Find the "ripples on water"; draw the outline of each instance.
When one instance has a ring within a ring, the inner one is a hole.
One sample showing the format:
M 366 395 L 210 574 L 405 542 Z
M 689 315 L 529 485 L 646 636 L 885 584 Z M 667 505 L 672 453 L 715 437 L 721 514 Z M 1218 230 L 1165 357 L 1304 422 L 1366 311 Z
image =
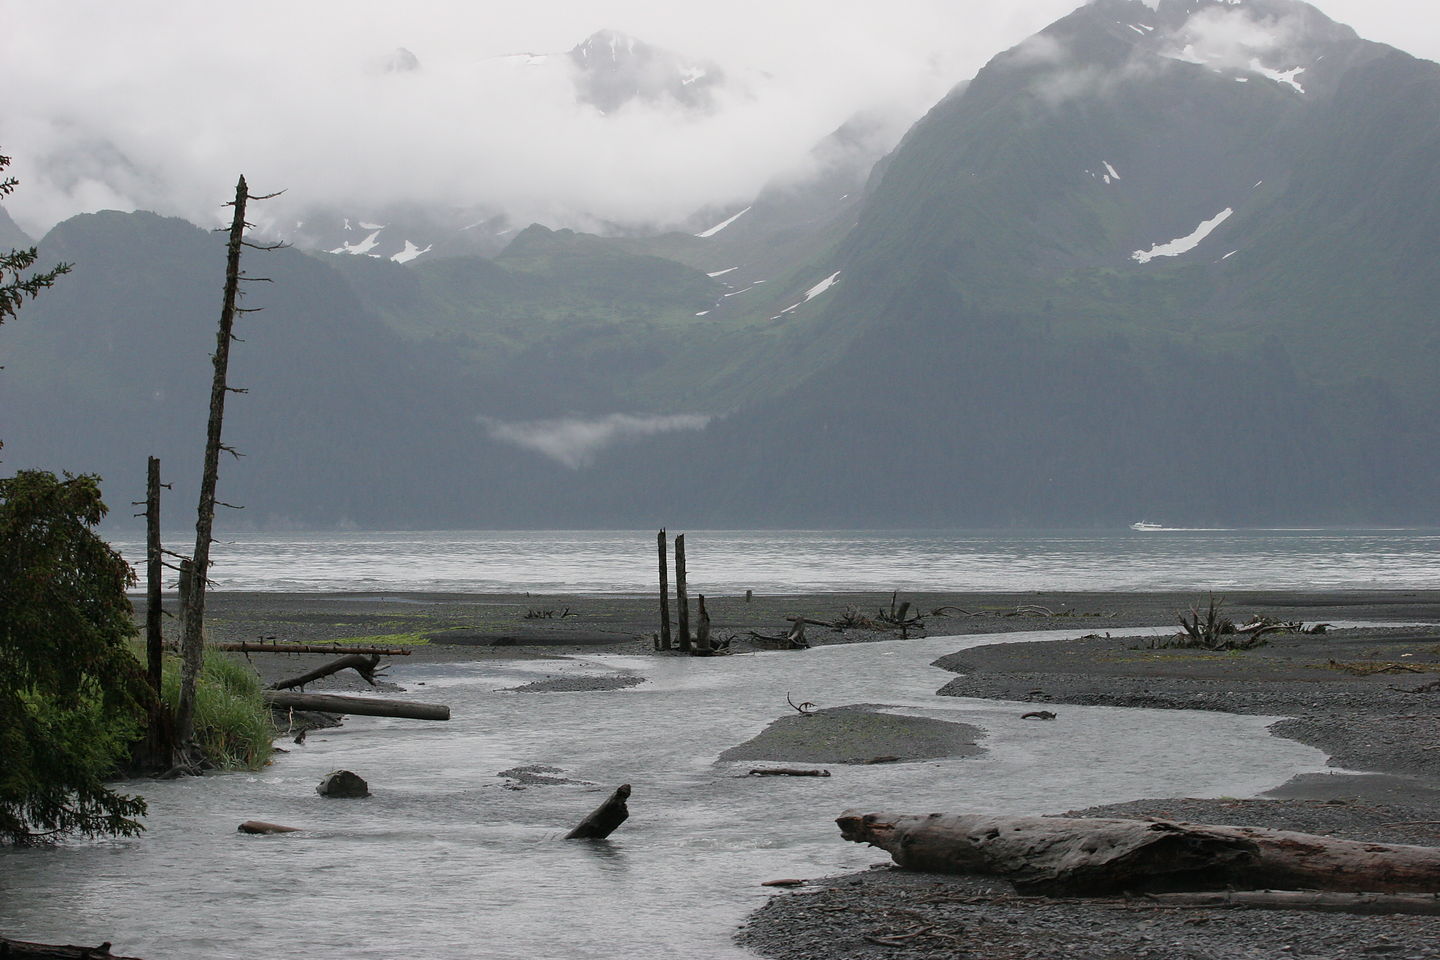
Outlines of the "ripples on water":
M 709 593 L 764 593 L 913 590 L 1109 590 L 1430 588 L 1440 584 L 1440 535 L 1433 531 L 1191 531 L 1005 534 L 846 532 L 728 532 L 687 533 L 689 580 Z M 214 578 L 220 589 L 278 591 L 390 590 L 396 591 L 646 593 L 657 578 L 654 533 L 628 532 L 497 532 L 258 534 L 231 537 L 214 547 Z M 132 562 L 143 560 L 143 543 L 121 540 L 117 545 Z
M 817 877 L 883 862 L 884 853 L 841 841 L 832 819 L 845 809 L 1042 813 L 1145 796 L 1249 796 L 1325 763 L 1319 751 L 1266 734 L 1267 717 L 1065 706 L 1054 724 L 1019 720 L 1024 705 L 934 696 L 949 675 L 928 665 L 938 656 L 994 638 L 938 638 L 704 659 L 597 655 L 573 661 L 397 665 L 393 672 L 417 699 L 449 702 L 454 718 L 449 724 L 356 717 L 336 731 L 317 731 L 263 773 L 130 785 L 151 800 L 150 830 L 143 837 L 32 851 L 0 850 L 0 930 L 29 939 L 86 943 L 114 939 L 120 952 L 146 957 L 439 958 L 735 958 L 749 956 L 729 942 L 735 926 L 770 893 L 759 883 L 783 877 Z M 832 766 L 832 778 L 746 778 L 749 763 L 718 764 L 716 756 L 789 712 L 784 696 L 792 692 L 823 705 L 881 703 L 906 713 L 974 723 L 987 731 L 981 757 L 877 766 Z M 601 693 L 515 694 L 503 689 L 555 672 L 642 672 L 651 682 L 627 690 Z M 564 842 L 558 838 L 622 782 L 632 783 L 631 818 L 606 843 Z M 315 795 L 314 784 L 335 768 L 353 769 L 371 781 L 373 798 L 330 802 Z M 504 789 L 497 772 L 535 762 L 593 784 Z M 251 818 L 302 826 L 305 832 L 269 838 L 238 835 L 234 827 Z M 1006 641 L 1052 639 L 1056 633 L 1006 634 Z

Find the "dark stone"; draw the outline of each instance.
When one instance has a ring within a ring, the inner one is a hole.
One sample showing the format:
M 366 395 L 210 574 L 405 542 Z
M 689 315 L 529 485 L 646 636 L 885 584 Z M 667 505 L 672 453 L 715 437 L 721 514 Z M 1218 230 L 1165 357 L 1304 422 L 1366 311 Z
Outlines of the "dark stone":
M 322 796 L 333 798 L 362 798 L 370 795 L 366 781 L 353 772 L 342 770 L 338 770 L 327 775 L 316 788 L 317 792 Z

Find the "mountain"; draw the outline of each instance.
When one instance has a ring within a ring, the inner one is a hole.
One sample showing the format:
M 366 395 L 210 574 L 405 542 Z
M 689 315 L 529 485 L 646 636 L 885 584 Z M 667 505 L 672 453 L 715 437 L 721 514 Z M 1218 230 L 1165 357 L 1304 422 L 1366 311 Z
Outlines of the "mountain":
M 0 251 L 8 251 L 12 249 L 26 249 L 33 245 L 32 239 L 18 226 L 4 209 L 0 206 Z
M 763 523 L 801 512 L 821 524 L 1112 524 L 1140 514 L 1193 523 L 1435 521 L 1438 399 L 1434 272 L 1426 267 L 1440 227 L 1434 208 L 1440 149 L 1433 117 L 1440 94 L 1440 67 L 1364 40 L 1302 3 L 1096 0 L 995 60 L 912 129 L 885 166 L 830 268 L 839 272 L 820 309 L 825 330 L 859 331 L 845 352 L 780 397 L 731 418 L 710 439 L 725 463 L 763 429 L 770 467 L 726 478 L 734 497 L 715 514 L 753 502 Z M 782 450 L 790 466 L 772 467 Z
M 576 104 L 610 117 L 631 104 L 677 109 L 681 116 L 707 113 L 715 108 L 715 94 L 731 83 L 719 65 L 685 56 L 613 30 L 599 30 L 563 54 L 525 53 L 493 58 L 488 66 L 502 68 L 499 80 L 520 71 L 555 75 L 554 89 L 568 89 Z M 503 197 L 490 204 L 449 207 L 442 204 L 388 203 L 367 208 L 341 209 L 326 206 L 305 209 L 296 220 L 261 224 L 266 234 L 308 250 L 382 258 L 405 264 L 421 258 L 436 260 L 450 257 L 493 256 L 502 251 L 524 224 L 513 224 L 501 209 Z M 405 76 L 424 69 L 416 55 L 400 47 L 381 62 L 378 69 L 404 83 Z M 634 225 L 612 224 L 609 232 L 618 235 L 635 232 Z M 576 217 L 586 220 L 583 210 Z
M 1295 0 L 1094 0 L 993 61 L 942 100 L 884 156 L 894 132 L 859 117 L 818 146 L 802 176 L 778 179 L 747 204 L 718 211 L 693 232 L 600 237 L 530 225 L 489 255 L 384 257 L 287 250 L 246 264 L 277 282 L 259 286 L 236 377 L 256 389 L 235 401 L 235 443 L 250 454 L 227 474 L 254 525 L 471 526 L 1111 527 L 1145 517 L 1180 525 L 1436 524 L 1440 512 L 1440 354 L 1432 251 L 1440 249 L 1440 66 L 1371 42 Z M 145 213 L 68 220 L 40 241 L 44 257 L 75 261 L 76 271 L 0 331 L 0 432 L 11 467 L 36 463 L 139 477 L 145 452 L 178 461 L 198 452 L 220 259 L 216 237 Z M 356 219 L 357 247 L 393 230 Z
M 707 110 L 711 108 L 714 91 L 725 83 L 723 71 L 713 63 L 689 59 L 677 53 L 659 48 L 614 30 L 600 30 L 569 50 L 568 57 L 574 71 L 577 99 L 609 115 L 636 101 L 673 103 L 687 110 Z
M 472 496 L 455 496 L 457 480 L 501 503 L 551 490 L 550 471 L 534 469 L 508 445 L 490 439 L 474 415 L 481 402 L 466 390 L 451 358 L 441 348 L 407 343 L 378 322 L 334 268 L 296 250 L 245 253 L 245 273 L 273 282 L 246 284 L 244 306 L 264 308 L 240 318 L 231 360 L 230 383 L 247 391 L 228 398 L 225 437 L 243 456 L 222 465 L 220 499 L 246 507 L 226 520 L 227 526 L 472 525 L 488 520 L 470 515 Z M 41 240 L 42 256 L 74 263 L 73 272 L 5 324 L 0 343 L 0 437 L 7 469 L 41 467 L 102 474 L 116 518 L 124 519 L 126 502 L 140 498 L 146 455 L 157 455 L 175 492 L 166 495 L 165 517 L 179 517 L 196 502 L 224 258 L 224 237 L 173 218 L 111 212 L 71 218 Z

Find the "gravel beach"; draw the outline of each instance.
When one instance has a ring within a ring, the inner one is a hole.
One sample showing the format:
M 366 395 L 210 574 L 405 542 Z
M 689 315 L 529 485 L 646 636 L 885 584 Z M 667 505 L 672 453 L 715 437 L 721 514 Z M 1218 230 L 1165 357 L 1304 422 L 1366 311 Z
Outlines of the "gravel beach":
M 1174 625 L 1178 611 L 1204 599 L 1188 594 L 906 594 L 931 636 L 1055 629 L 1074 634 L 1065 640 L 1020 644 L 995 643 L 941 658 L 936 664 L 957 674 L 939 693 L 1022 702 L 1055 712 L 1061 724 L 1068 703 L 1211 710 L 1284 717 L 1271 731 L 1323 749 L 1344 774 L 1303 776 L 1253 799 L 1156 798 L 1057 814 L 1164 818 L 1282 828 L 1365 840 L 1440 845 L 1440 629 L 1398 625 L 1440 621 L 1440 591 L 1365 591 L 1340 593 L 1230 593 L 1226 612 L 1316 622 L 1358 621 L 1397 625 L 1310 636 L 1278 635 L 1258 649 L 1236 652 L 1151 648 L 1146 641 L 1105 636 L 1117 627 Z M 1078 901 L 1017 896 L 1003 881 L 908 872 L 879 866 L 854 875 L 810 880 L 796 893 L 778 893 L 750 917 L 736 936 L 742 947 L 775 960 L 951 957 L 1089 960 L 1148 957 L 1199 960 L 1292 956 L 1440 958 L 1440 917 L 1160 907 L 1141 900 Z M 409 649 L 409 659 L 440 663 L 492 659 L 542 659 L 603 652 L 655 653 L 656 602 L 648 597 L 290 594 L 216 594 L 210 597 L 209 629 L 212 640 L 340 641 Z M 789 723 L 782 719 L 748 743 L 733 745 L 724 758 L 836 763 L 951 755 L 985 748 L 983 731 L 957 723 L 923 731 L 864 705 L 850 705 Z M 814 594 L 802 596 L 708 597 L 714 633 L 738 653 L 762 646 L 749 635 L 776 636 L 789 630 L 788 616 L 849 623 L 890 607 L 890 594 Z M 545 678 L 518 689 L 526 693 L 595 693 L 643 682 L 643 676 Z M 316 655 L 266 655 L 249 658 L 266 679 L 296 675 L 327 658 Z M 893 631 L 809 626 L 806 638 L 815 645 L 894 639 Z M 355 687 L 360 681 L 346 675 L 317 683 L 312 689 Z
M 1440 628 L 1391 627 L 1335 631 L 1322 636 L 1279 635 L 1254 650 L 1227 652 L 1154 648 L 1146 641 L 1098 636 L 1025 644 L 993 644 L 942 658 L 936 665 L 961 674 L 941 689 L 942 694 L 1044 704 L 1064 723 L 1064 704 L 1212 710 L 1290 717 L 1271 726 L 1272 733 L 1308 743 L 1330 754 L 1330 765 L 1366 774 L 1300 776 L 1257 799 L 1147 798 L 1057 815 L 1163 819 L 1267 827 L 1367 841 L 1440 846 Z M 1144 957 L 1219 960 L 1264 957 L 1440 957 L 1440 916 L 1369 916 L 1296 910 L 1190 909 L 1156 906 L 1142 899 L 1082 901 L 1019 896 L 1001 880 L 908 872 L 882 865 L 861 874 L 816 880 L 803 892 L 773 897 L 736 936 L 741 945 L 776 960 L 961 957 L 991 960 L 1113 960 Z

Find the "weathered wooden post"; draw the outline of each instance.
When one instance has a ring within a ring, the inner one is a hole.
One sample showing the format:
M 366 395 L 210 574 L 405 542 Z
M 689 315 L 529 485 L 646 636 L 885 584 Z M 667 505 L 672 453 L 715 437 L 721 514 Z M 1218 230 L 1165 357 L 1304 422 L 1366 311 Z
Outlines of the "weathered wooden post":
M 672 646 L 671 624 L 669 606 L 669 593 L 666 530 L 662 527 L 657 536 L 659 560 L 660 623 L 660 650 L 669 650 Z
M 686 568 L 684 534 L 675 537 L 675 562 L 677 605 L 677 624 L 679 635 L 679 649 L 683 652 L 691 652 L 692 646 L 689 625 L 689 610 L 686 580 Z
M 704 595 L 698 595 L 698 620 L 696 636 L 696 648 L 701 651 L 708 651 L 712 650 L 711 635 L 711 623 L 706 607 Z
M 180 608 L 180 620 L 183 625 L 193 578 L 193 563 L 189 557 L 182 557 L 179 562 L 178 593 Z

